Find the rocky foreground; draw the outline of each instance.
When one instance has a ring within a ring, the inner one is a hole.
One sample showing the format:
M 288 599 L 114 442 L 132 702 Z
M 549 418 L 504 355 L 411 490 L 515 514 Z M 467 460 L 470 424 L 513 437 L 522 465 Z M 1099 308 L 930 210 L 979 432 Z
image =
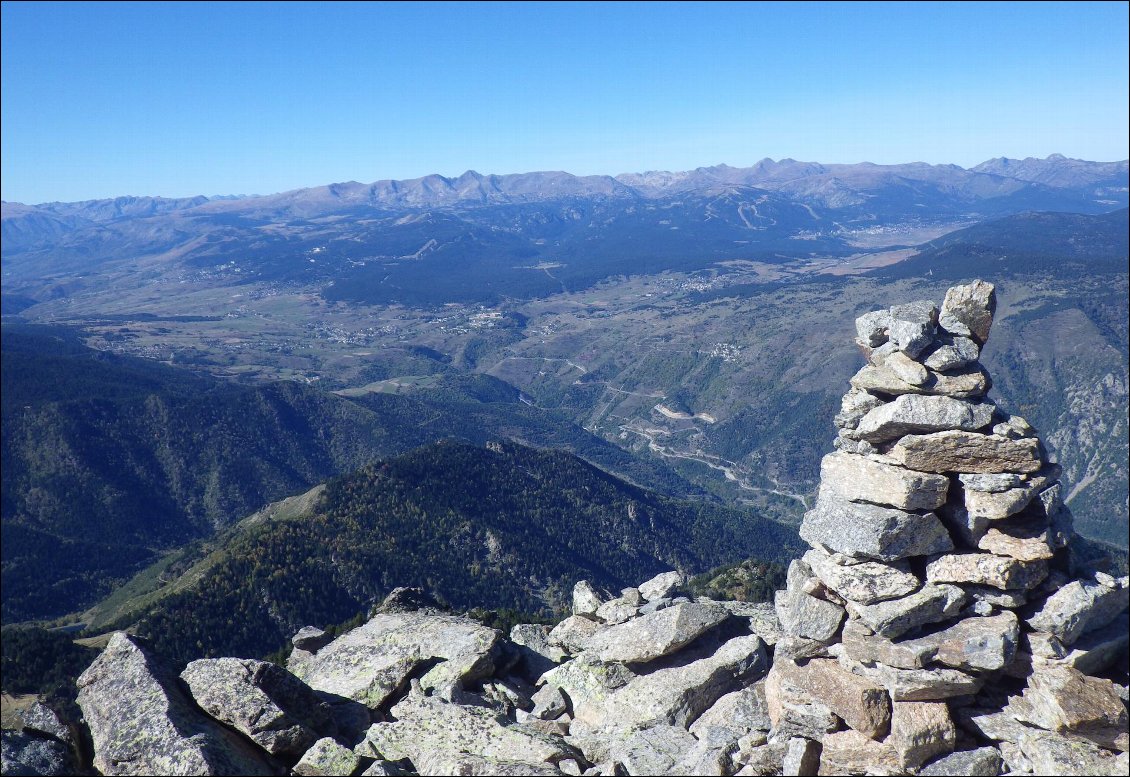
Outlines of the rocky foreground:
M 79 680 L 79 701 L 93 745 L 93 767 L 104 774 L 493 775 L 1128 774 L 1127 698 L 1126 674 L 1130 580 L 1072 567 L 1070 514 L 1059 497 L 1058 473 L 1029 424 L 986 401 L 989 379 L 977 360 L 993 318 L 993 288 L 979 282 L 951 289 L 942 306 L 917 302 L 860 317 L 858 335 L 870 362 L 854 378 L 836 422 L 836 451 L 824 458 L 819 498 L 800 529 L 812 549 L 790 566 L 788 583 L 773 605 L 693 599 L 684 594 L 684 576 L 673 571 L 613 595 L 582 581 L 573 590 L 573 614 L 555 626 L 517 625 L 509 635 L 440 610 L 419 591 L 396 590 L 362 626 L 334 638 L 311 626 L 295 634 L 287 669 L 258 660 L 227 658 L 194 661 L 177 675 L 136 638 L 120 632 Z M 35 768 L 6 737 L 4 772 Z M 43 723 L 20 735 L 36 743 L 62 740 Z

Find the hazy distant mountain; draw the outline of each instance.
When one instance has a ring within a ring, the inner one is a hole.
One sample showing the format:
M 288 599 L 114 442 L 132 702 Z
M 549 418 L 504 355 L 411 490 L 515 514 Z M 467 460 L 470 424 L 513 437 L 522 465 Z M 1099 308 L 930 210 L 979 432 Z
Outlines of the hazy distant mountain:
M 1045 160 L 993 160 L 970 170 L 951 165 L 827 164 L 767 159 L 745 169 L 721 165 L 688 171 L 577 177 L 561 171 L 489 176 L 469 171 L 455 178 L 433 175 L 411 180 L 332 184 L 266 196 L 225 199 L 120 198 L 79 203 L 3 204 L 3 277 L 9 292 L 39 299 L 156 277 L 228 274 L 236 282 L 271 280 L 320 285 L 331 300 L 428 304 L 524 299 L 588 287 L 606 277 L 672 270 L 695 270 L 733 258 L 775 262 L 811 255 L 844 256 L 853 253 L 852 232 L 900 225 L 966 222 L 1032 210 L 1101 213 L 1128 205 L 1127 162 L 1097 163 L 1052 156 Z

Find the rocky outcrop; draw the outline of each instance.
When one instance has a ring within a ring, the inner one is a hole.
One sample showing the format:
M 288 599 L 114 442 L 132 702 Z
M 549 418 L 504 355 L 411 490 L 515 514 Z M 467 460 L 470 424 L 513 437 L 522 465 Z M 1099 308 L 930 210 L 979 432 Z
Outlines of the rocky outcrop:
M 615 595 L 582 580 L 573 589 L 572 614 L 553 627 L 521 623 L 507 637 L 470 619 L 443 612 L 419 591 L 399 589 L 364 624 L 335 638 L 312 626 L 295 634 L 289 669 L 241 658 L 194 661 L 181 676 L 191 695 L 135 640 L 120 634 L 80 680 L 80 700 L 95 742 L 97 767 L 107 773 L 259 774 L 286 768 L 299 775 L 443 775 L 1124 774 L 1128 771 L 1127 688 L 1099 675 L 1126 656 L 1130 579 L 1071 568 L 1069 515 L 1059 498 L 1058 474 L 1030 425 L 987 400 L 988 375 L 977 362 L 995 311 L 992 286 L 979 282 L 951 289 L 943 304 L 911 303 L 860 317 L 856 328 L 871 363 L 855 377 L 836 417 L 836 451 L 824 458 L 819 496 L 799 530 L 811 549 L 793 563 L 773 603 L 715 602 L 686 595 L 684 575 L 671 571 Z

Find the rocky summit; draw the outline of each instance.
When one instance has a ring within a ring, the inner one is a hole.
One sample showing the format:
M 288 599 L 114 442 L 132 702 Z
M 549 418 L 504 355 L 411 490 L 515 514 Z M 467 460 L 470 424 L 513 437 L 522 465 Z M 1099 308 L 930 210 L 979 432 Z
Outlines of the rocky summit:
M 309 626 L 296 633 L 287 667 L 244 658 L 195 660 L 178 675 L 138 638 L 118 633 L 79 681 L 79 702 L 93 747 L 93 767 L 104 774 L 496 775 L 887 775 L 1128 774 L 1127 687 L 1108 678 L 1126 667 L 1130 580 L 1075 566 L 1071 553 L 1071 517 L 1060 496 L 1057 469 L 1030 425 L 985 397 L 991 382 L 978 360 L 994 318 L 994 288 L 979 281 L 950 289 L 940 307 L 926 300 L 860 316 L 856 334 L 869 363 L 854 377 L 836 420 L 835 450 L 823 459 L 819 496 L 799 530 L 810 549 L 789 567 L 786 586 L 770 605 L 689 597 L 682 573 L 669 572 L 615 594 L 580 580 L 573 591 L 573 613 L 555 626 L 522 624 L 505 634 L 399 590 L 363 624 L 337 637 Z M 48 734 L 5 738 L 5 772 L 35 764 Z

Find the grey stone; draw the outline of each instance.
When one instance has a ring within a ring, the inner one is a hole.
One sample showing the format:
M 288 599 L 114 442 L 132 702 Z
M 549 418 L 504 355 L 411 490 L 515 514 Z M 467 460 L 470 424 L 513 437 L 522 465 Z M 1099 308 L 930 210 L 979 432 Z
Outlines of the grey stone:
M 1015 609 L 1024 605 L 1027 601 L 1027 596 L 1024 591 L 1014 590 L 1002 590 L 988 586 L 974 585 L 962 585 L 961 587 L 971 600 L 987 603 L 997 607 Z
M 990 586 L 1007 590 L 1028 590 L 1035 587 L 1047 576 L 1048 569 L 1046 560 L 1022 561 L 1014 558 L 986 553 L 954 553 L 941 556 L 928 563 L 926 570 L 927 581 L 934 583 L 963 583 Z
M 992 493 L 997 493 L 1022 486 L 1028 479 L 1027 475 L 1016 473 L 992 473 L 988 474 L 968 473 L 960 473 L 956 476 L 966 491 L 972 491 Z
M 604 663 L 592 660 L 589 656 L 583 654 L 546 673 L 541 679 L 545 684 L 559 688 L 563 692 L 574 708 L 587 706 L 600 707 L 606 703 L 612 692 L 627 685 L 636 675 L 623 665 L 618 663 Z
M 924 777 L 995 777 L 1000 774 L 1003 764 L 1000 752 L 997 748 L 987 746 L 971 750 L 961 751 L 940 757 L 921 768 L 918 773 Z
M 1012 439 L 1017 439 L 1037 436 L 1037 432 L 1026 419 L 1017 415 L 1011 415 L 1000 411 L 998 422 L 993 426 L 992 433 Z
M 776 613 L 775 605 L 768 602 L 721 601 L 717 602 L 735 617 L 748 619 L 750 631 L 760 637 L 769 645 L 775 645 L 783 635 L 782 627 Z
M 713 736 L 711 740 L 715 745 L 730 741 L 735 742 L 742 737 L 756 731 L 769 731 L 772 724 L 769 718 L 763 680 L 741 689 L 723 695 L 690 725 L 689 730 L 693 735 L 703 740 Z
M 574 694 L 569 694 L 573 702 L 574 722 L 592 730 L 638 728 L 655 723 L 685 726 L 698 717 L 724 694 L 736 689 L 743 682 L 752 682 L 764 674 L 768 667 L 764 644 L 757 636 L 734 637 L 718 646 L 700 640 L 695 646 L 659 661 L 650 673 L 633 678 L 624 686 L 611 692 L 602 703 L 591 697 L 580 704 Z
M 934 509 L 945 502 L 950 479 L 942 475 L 914 472 L 867 457 L 838 452 L 824 456 L 821 463 L 821 495 L 835 495 L 854 502 L 866 502 L 884 505 L 907 511 Z
M 1126 613 L 1122 613 L 1106 626 L 1083 634 L 1063 654 L 1058 662 L 1074 668 L 1087 675 L 1098 675 L 1124 657 L 1130 644 L 1130 618 Z
M 810 595 L 800 590 L 794 591 L 777 591 L 775 597 L 778 618 L 785 632 L 794 636 L 826 643 L 833 638 L 844 618 L 844 609 L 838 605 Z
M 850 380 L 850 384 L 854 389 L 868 392 L 895 396 L 899 395 L 914 394 L 946 396 L 964 399 L 976 399 L 984 396 L 990 387 L 986 373 L 978 365 L 974 364 L 967 367 L 947 373 L 930 372 L 926 382 L 921 385 L 910 384 L 899 378 L 892 370 L 872 365 L 864 365 Z
M 966 431 L 942 431 L 929 434 L 903 436 L 886 454 L 892 461 L 919 472 L 1014 473 L 1034 473 L 1043 467 L 1038 441 L 1033 439 L 1012 440 L 1002 437 Z
M 882 405 L 883 401 L 874 395 L 862 390 L 852 389 L 844 395 L 841 401 L 841 411 L 833 418 L 835 426 L 842 429 L 854 429 L 862 418 L 871 410 Z
M 18 717 L 24 728 L 32 731 L 48 735 L 68 744 L 73 744 L 74 739 L 70 728 L 56 712 L 41 701 L 36 701 L 20 711 Z
M 872 443 L 880 443 L 899 438 L 905 435 L 960 430 L 971 432 L 987 426 L 992 419 L 994 406 L 987 403 L 972 403 L 946 396 L 929 396 L 905 394 L 868 412 L 860 421 L 852 435 Z M 946 471 L 961 471 L 951 468 Z
M 391 709 L 396 722 L 373 724 L 366 735 L 366 739 L 355 749 L 360 755 L 391 760 L 409 759 L 417 766 L 423 757 L 469 755 L 486 758 L 517 761 L 536 764 L 577 757 L 579 753 L 558 736 L 541 733 L 522 726 L 509 725 L 505 719 L 488 709 L 449 703 L 435 697 L 426 697 L 414 690 Z
M 668 773 L 678 775 L 711 775 L 721 777 L 731 775 L 735 770 L 733 763 L 733 757 L 737 750 L 737 743 L 730 743 L 720 746 L 712 746 L 705 742 L 699 741 L 688 751 L 683 754 L 681 758 Z
M 889 309 L 890 321 L 888 328 L 888 337 L 892 343 L 911 358 L 916 357 L 933 342 L 938 321 L 938 307 L 931 301 L 918 301 L 906 304 L 894 306 Z
M 1019 513 L 1030 504 L 1037 494 L 1050 484 L 1046 476 L 1036 475 L 1018 487 L 992 492 L 963 489 L 962 500 L 963 507 L 972 515 L 994 521 L 1000 520 Z
M 829 554 L 816 548 L 805 553 L 803 558 L 822 583 L 843 598 L 862 604 L 870 604 L 880 601 L 902 597 L 918 589 L 921 584 L 917 577 L 909 571 L 906 563 L 885 564 L 877 562 L 867 562 L 850 564 L 838 563 L 841 557 L 836 554 Z
M 424 689 L 448 696 L 464 683 L 489 677 L 495 671 L 495 660 L 501 650 L 501 633 L 469 619 L 444 615 L 432 615 L 419 612 L 377 614 L 363 625 L 342 635 L 320 650 L 296 675 L 312 688 L 359 702 L 375 709 L 405 683 L 412 671 L 421 664 L 437 661 L 420 679 Z
M 647 662 L 676 651 L 729 617 L 728 610 L 716 604 L 684 603 L 632 619 L 628 622 L 610 627 L 594 635 L 586 641 L 586 651 L 597 660 L 605 662 L 639 663 Z
M 938 317 L 938 324 L 950 334 L 970 337 L 981 346 L 987 341 L 995 312 L 996 304 L 994 285 L 978 279 L 969 284 L 951 287 L 947 292 Z
M 533 694 L 532 699 L 534 705 L 530 712 L 530 716 L 544 720 L 554 720 L 566 712 L 568 708 L 568 702 L 558 685 L 545 684 Z
M 547 639 L 549 645 L 563 648 L 566 652 L 574 654 L 582 652 L 585 648 L 589 639 L 604 629 L 606 625 L 587 616 L 574 615 L 566 618 L 560 622 L 550 630 Z
M 532 763 L 522 760 L 485 757 L 462 752 L 432 751 L 421 754 L 420 758 L 414 762 L 418 774 L 424 777 L 444 777 L 448 775 L 483 777 L 549 777 L 567 773 L 548 763 Z
M 890 507 L 840 501 L 822 491 L 813 508 L 806 513 L 800 528 L 800 537 L 810 544 L 854 558 L 894 561 L 910 557 L 943 553 L 953 549 L 951 537 L 939 518 L 932 512 L 916 513 Z M 915 483 L 907 483 L 906 499 L 898 501 L 917 503 L 917 498 L 909 494 Z
M 1127 774 L 1125 754 L 1117 756 L 1091 743 L 1045 731 L 1032 731 L 1021 735 L 1017 744 L 1024 755 L 1029 761 L 1035 774 L 1046 775 L 1122 775 Z
M 642 615 L 653 613 L 671 606 L 675 603 L 669 598 L 660 598 L 648 602 L 639 608 L 639 614 Z
M 306 626 L 299 630 L 291 639 L 292 644 L 295 649 L 302 650 L 307 652 L 314 653 L 322 647 L 332 641 L 332 636 L 322 629 L 312 626 Z
M 527 680 L 534 680 L 566 659 L 568 654 L 561 646 L 550 644 L 549 639 L 551 627 L 540 624 L 516 624 L 510 631 L 510 641 L 515 645 L 520 656 L 520 668 Z
M 896 351 L 882 360 L 882 366 L 891 371 L 901 380 L 912 385 L 920 386 L 926 383 L 930 373 L 923 365 L 909 357 L 901 351 Z
M 1053 666 L 1034 673 L 1028 678 L 1028 686 L 1018 700 L 1015 696 L 1010 704 L 1013 717 L 1047 730 L 1073 733 L 1109 746 L 1127 727 L 1127 712 L 1111 680 L 1086 676 L 1071 667 Z
M 965 600 L 965 594 L 959 587 L 951 585 L 926 585 L 921 590 L 900 599 L 881 602 L 872 605 L 848 604 L 848 611 L 878 635 L 892 639 L 922 625 L 939 621 L 957 614 Z
M 874 634 L 859 621 L 853 619 L 845 623 L 842 633 L 842 645 L 845 656 L 853 661 L 866 664 L 881 663 L 892 667 L 910 669 L 922 669 L 933 659 L 936 652 L 936 646 L 926 643 L 918 643 L 912 640 L 895 641 Z
M 610 600 L 601 605 L 597 610 L 596 617 L 606 624 L 613 625 L 625 622 L 637 615 L 639 611 L 639 607 L 642 602 L 636 601 L 639 592 L 636 597 L 628 598 L 623 596 Z
M 659 574 L 637 587 L 644 600 L 649 602 L 670 597 L 685 584 L 685 574 L 675 571 Z
M 930 759 L 953 751 L 956 740 L 956 728 L 949 714 L 947 705 L 943 702 L 923 702 L 903 701 L 894 703 L 891 719 L 891 734 L 886 743 L 893 745 L 902 767 L 917 768 Z
M 929 353 L 923 361 L 926 367 L 936 372 L 944 372 L 965 367 L 976 362 L 980 354 L 980 348 L 972 339 L 960 336 L 940 338 L 935 347 Z
M 644 729 L 632 731 L 616 739 L 610 749 L 610 759 L 622 764 L 627 773 L 633 775 L 664 775 L 672 772 L 676 765 L 693 751 L 699 742 L 683 727 L 663 724 L 657 724 Z
M 875 739 L 880 739 L 886 735 L 891 722 L 891 702 L 885 689 L 868 679 L 844 669 L 837 661 L 826 659 L 812 659 L 802 666 L 790 661 L 779 661 L 773 666 L 783 684 L 797 689 L 825 705 L 853 729 Z
M 48 776 L 77 774 L 77 764 L 68 746 L 58 740 L 38 737 L 25 732 L 4 729 L 0 735 L 0 773 L 6 776 L 29 775 L 41 775 Z
M 302 777 L 333 777 L 339 775 L 353 775 L 361 764 L 360 758 L 351 750 L 341 745 L 331 738 L 318 739 L 302 756 L 293 768 L 293 773 Z
M 90 731 L 94 747 L 94 766 L 105 775 L 190 774 L 223 774 L 268 775 L 276 773 L 274 767 L 248 743 L 202 714 L 179 689 L 176 675 L 142 648 L 136 640 L 121 631 L 112 636 L 105 650 L 78 678 L 78 702 Z
M 211 716 L 243 733 L 270 754 L 289 754 L 298 756 L 307 751 L 320 736 L 335 733 L 329 705 L 324 704 L 311 689 L 291 674 L 277 665 L 252 659 L 221 658 L 199 660 L 189 663 L 181 675 L 196 703 Z
M 572 595 L 572 611 L 573 615 L 590 616 L 595 616 L 597 609 L 606 600 L 588 580 L 582 580 L 575 584 Z
M 783 759 L 782 775 L 814 775 L 819 768 L 821 748 L 820 744 L 810 739 L 795 736 L 788 741 L 787 749 Z
M 891 322 L 890 312 L 885 309 L 864 314 L 856 319 L 856 331 L 861 344 L 868 347 L 878 347 L 888 341 L 888 332 Z
M 869 678 L 886 688 L 894 701 L 933 701 L 976 693 L 983 684 L 983 679 L 956 669 L 946 668 L 902 669 L 878 664 L 870 665 L 849 661 L 849 667 L 853 672 Z
M 1017 742 L 1022 735 L 1035 729 L 1017 720 L 1010 712 L 1000 708 L 964 707 L 955 710 L 955 720 L 962 728 L 978 737 L 997 742 Z
M 790 668 L 796 666 L 790 661 L 776 656 L 773 665 L 765 680 L 764 686 L 767 710 L 772 724 L 772 739 L 779 742 L 797 736 L 818 740 L 825 734 L 836 730 L 841 724 L 839 719 L 823 700 L 815 697 L 793 683 Z
M 1027 622 L 1034 630 L 1052 633 L 1065 645 L 1071 645 L 1081 636 L 1088 631 L 1100 628 L 1110 622 L 1119 614 L 1127 609 L 1130 596 L 1130 589 L 1123 587 L 1114 588 L 1091 580 L 1076 580 L 1066 585 L 1048 598 L 1040 608 Z
M 943 665 L 970 671 L 993 671 L 1001 669 L 1010 664 L 1016 653 L 1020 631 L 1019 620 L 1013 612 L 1005 611 L 989 617 L 971 617 L 963 619 L 950 626 L 934 632 L 902 643 L 903 648 L 913 652 L 919 649 L 929 651 L 932 660 Z
M 1021 519 L 990 526 L 976 544 L 978 548 L 996 555 L 1014 558 L 1020 561 L 1038 561 L 1052 559 L 1055 553 L 1048 535 L 1048 527 L 1043 521 L 1036 519 L 1027 520 Z

